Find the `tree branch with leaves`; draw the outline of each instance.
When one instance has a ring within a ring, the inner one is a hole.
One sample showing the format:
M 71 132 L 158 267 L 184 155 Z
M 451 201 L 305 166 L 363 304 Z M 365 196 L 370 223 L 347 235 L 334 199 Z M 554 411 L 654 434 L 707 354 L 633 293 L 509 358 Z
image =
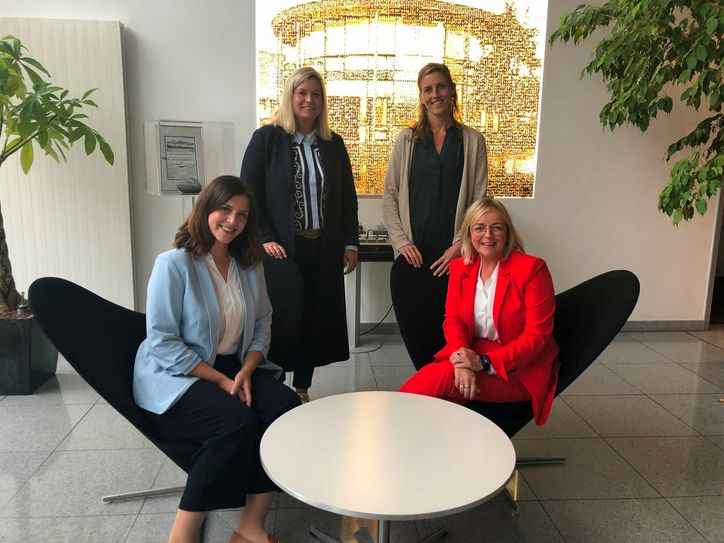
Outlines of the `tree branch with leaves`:
M 598 28 L 609 29 L 608 35 L 595 46 L 591 62 L 581 71 L 581 78 L 596 73 L 601 75 L 611 96 L 599 114 L 600 123 L 612 131 L 624 124 L 634 125 L 644 133 L 659 112 L 671 113 L 676 98 L 688 107 L 698 110 L 703 106 L 711 113 L 688 134 L 669 146 L 664 156 L 668 162 L 679 151 L 689 151 L 688 155 L 673 164 L 668 182 L 659 197 L 658 208 L 672 218 L 674 225 L 694 217 L 695 211 L 704 216 L 707 210 L 707 200 L 721 188 L 724 178 L 724 134 L 723 128 L 724 70 L 720 62 L 724 56 L 724 4 L 719 0 L 610 0 L 600 6 L 580 5 L 571 13 L 562 17 L 559 28 L 551 35 L 549 42 L 582 43 Z
M 66 153 L 77 140 L 83 139 L 85 151 L 88 156 L 98 148 L 109 165 L 114 163 L 113 151 L 102 135 L 84 122 L 89 117 L 81 111 L 87 107 L 98 107 L 91 95 L 98 89 L 89 89 L 80 98 L 69 96 L 70 92 L 46 80 L 50 75 L 41 63 L 25 54 L 26 49 L 18 39 L 12 36 L 5 36 L 0 41 L 0 167 L 13 155 L 19 152 L 20 164 L 23 172 L 27 174 L 32 166 L 35 158 L 35 147 L 58 162 L 67 160 Z M 0 311 L 14 311 L 21 300 L 15 286 L 7 248 L 1 210 L 0 213 Z

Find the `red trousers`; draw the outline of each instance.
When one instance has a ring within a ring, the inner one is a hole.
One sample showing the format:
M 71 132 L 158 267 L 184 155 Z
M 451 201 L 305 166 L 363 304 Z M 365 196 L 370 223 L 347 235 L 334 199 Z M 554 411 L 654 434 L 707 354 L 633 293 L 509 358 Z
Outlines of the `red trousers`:
M 435 397 L 451 401 L 462 405 L 468 401 L 463 396 L 454 383 L 454 369 L 452 364 L 448 359 L 427 364 L 415 374 L 400 388 L 400 392 L 411 393 Z M 477 392 L 473 400 L 487 402 L 511 402 L 530 401 L 531 397 L 521 382 L 516 373 L 509 374 L 507 383 L 496 375 L 491 375 L 481 372 L 476 375 Z

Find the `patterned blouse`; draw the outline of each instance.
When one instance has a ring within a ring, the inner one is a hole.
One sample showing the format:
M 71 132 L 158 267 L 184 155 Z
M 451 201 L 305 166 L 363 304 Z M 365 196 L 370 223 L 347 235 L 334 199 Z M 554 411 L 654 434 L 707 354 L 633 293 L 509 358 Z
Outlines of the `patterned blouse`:
M 315 131 L 306 135 L 296 132 L 292 137 L 292 161 L 294 173 L 293 184 L 294 206 L 294 231 L 305 230 L 321 230 L 323 222 L 325 205 L 324 186 L 324 173 Z

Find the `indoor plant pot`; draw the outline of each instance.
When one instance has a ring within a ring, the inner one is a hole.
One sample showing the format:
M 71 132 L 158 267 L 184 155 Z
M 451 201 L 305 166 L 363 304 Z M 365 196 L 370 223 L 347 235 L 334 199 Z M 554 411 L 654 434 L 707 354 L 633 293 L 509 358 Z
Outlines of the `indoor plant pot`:
M 32 315 L 15 318 L 0 318 L 0 395 L 16 395 L 31 394 L 46 381 L 55 374 L 57 366 L 58 351 L 41 330 L 36 320 Z

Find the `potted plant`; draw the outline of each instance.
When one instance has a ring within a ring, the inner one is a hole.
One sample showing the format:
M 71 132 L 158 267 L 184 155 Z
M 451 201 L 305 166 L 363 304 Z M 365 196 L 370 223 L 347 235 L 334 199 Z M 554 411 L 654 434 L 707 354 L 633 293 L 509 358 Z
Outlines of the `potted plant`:
M 18 38 L 6 36 L 0 39 L 0 169 L 11 156 L 18 152 L 22 171 L 27 174 L 33 164 L 36 148 L 58 162 L 67 160 L 66 153 L 76 141 L 83 139 L 86 155 L 99 149 L 108 164 L 113 164 L 114 156 L 111 147 L 99 133 L 84 122 L 87 117 L 82 111 L 84 107 L 98 107 L 91 97 L 95 89 L 89 89 L 79 98 L 70 96 L 68 91 L 48 81 L 50 74 L 41 63 L 25 54 L 27 50 Z M 7 246 L 0 202 L 0 394 L 29 394 L 56 372 L 57 352 L 40 330 L 23 298 L 16 289 Z
M 583 70 L 580 76 L 600 74 L 611 94 L 610 101 L 604 105 L 599 115 L 600 123 L 612 131 L 623 124 L 637 126 L 643 133 L 659 112 L 671 113 L 676 97 L 686 107 L 708 109 L 709 115 L 687 134 L 670 145 L 664 155 L 667 162 L 678 152 L 688 150 L 690 154 L 677 160 L 671 170 L 669 181 L 660 194 L 658 209 L 672 218 L 674 225 L 693 218 L 696 212 L 703 216 L 708 208 L 707 202 L 724 185 L 724 68 L 721 63 L 724 52 L 724 4 L 719 0 L 675 0 L 652 2 L 642 2 L 638 0 L 609 0 L 602 5 L 580 5 L 572 12 L 562 17 L 559 28 L 550 36 L 550 43 L 571 41 L 578 45 L 598 29 L 606 29 L 604 36 L 595 46 L 590 63 Z

